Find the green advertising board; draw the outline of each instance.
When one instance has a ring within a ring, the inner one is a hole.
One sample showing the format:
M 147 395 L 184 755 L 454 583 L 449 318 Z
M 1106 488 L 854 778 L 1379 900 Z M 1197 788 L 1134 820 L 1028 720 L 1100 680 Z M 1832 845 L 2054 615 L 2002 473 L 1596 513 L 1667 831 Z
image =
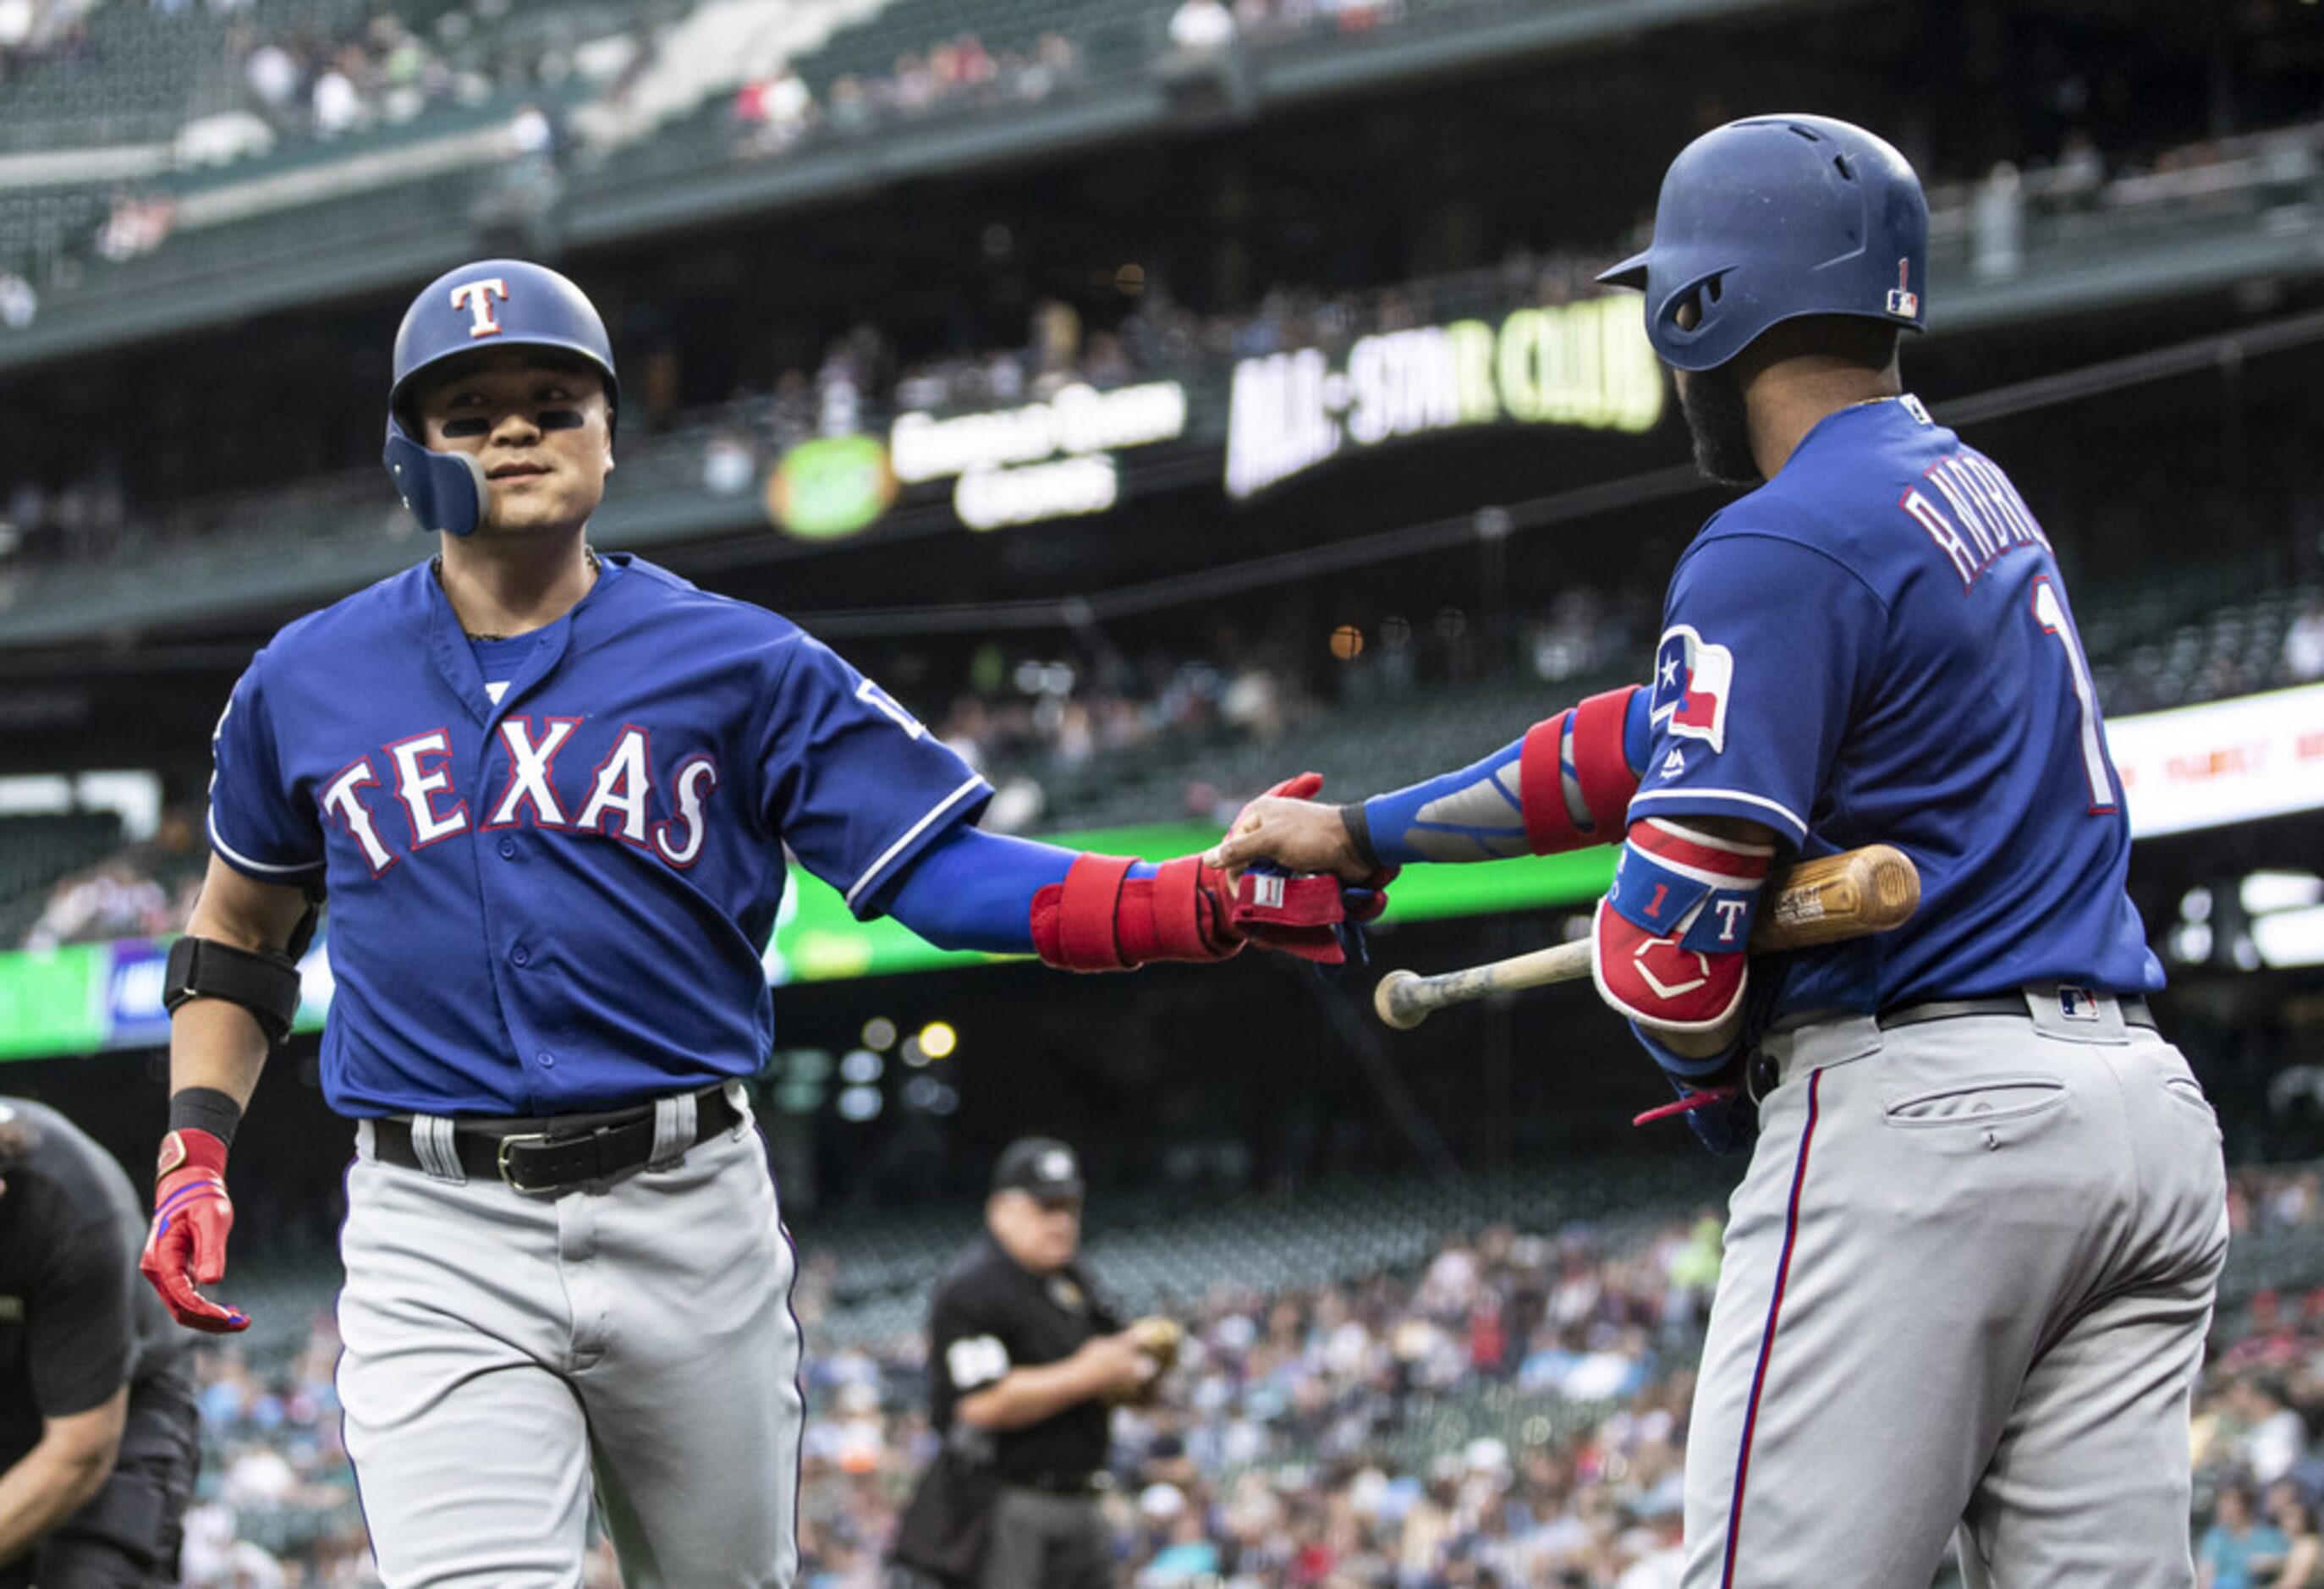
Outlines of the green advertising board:
M 166 940 L 134 939 L 0 955 L 0 1060 L 46 1058 L 157 1045 L 167 1040 L 167 1020 L 161 1004 Z M 891 919 L 858 922 L 832 887 L 796 869 L 766 960 L 770 983 L 779 986 L 1000 962 L 1006 957 L 936 948 Z M 1387 919 L 1399 922 L 1582 903 L 1602 893 L 1611 877 L 1614 851 L 1603 847 L 1578 854 L 1468 865 L 1418 868 L 1403 875 L 1393 887 Z M 1193 821 L 1059 835 L 1055 841 L 1074 848 L 1158 857 L 1194 853 L 1216 841 L 1216 826 Z M 320 1027 L 329 999 L 328 921 L 304 965 L 306 995 L 297 1025 L 308 1031 Z

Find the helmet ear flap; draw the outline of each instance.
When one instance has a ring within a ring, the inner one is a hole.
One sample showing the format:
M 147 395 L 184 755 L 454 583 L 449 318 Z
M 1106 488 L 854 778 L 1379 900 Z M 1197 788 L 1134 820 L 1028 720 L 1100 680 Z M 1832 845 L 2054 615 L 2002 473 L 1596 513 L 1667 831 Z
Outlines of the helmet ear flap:
M 1709 328 L 1723 294 L 1723 278 L 1727 271 L 1723 268 L 1681 285 L 1666 294 L 1655 317 L 1654 340 L 1659 351 L 1683 346 L 1702 337 Z
M 465 537 L 477 529 L 489 489 L 482 464 L 469 453 L 431 451 L 405 433 L 398 420 L 390 418 L 383 460 L 405 505 L 425 530 Z

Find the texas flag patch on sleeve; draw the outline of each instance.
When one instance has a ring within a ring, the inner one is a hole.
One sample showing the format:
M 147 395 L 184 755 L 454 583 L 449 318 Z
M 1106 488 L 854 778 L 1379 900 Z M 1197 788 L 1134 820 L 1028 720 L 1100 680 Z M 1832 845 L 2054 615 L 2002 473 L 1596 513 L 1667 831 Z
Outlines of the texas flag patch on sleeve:
M 1650 710 L 1653 722 L 1666 725 L 1673 736 L 1706 741 L 1715 754 L 1723 749 L 1724 723 L 1734 679 L 1733 657 L 1727 648 L 1704 641 L 1692 626 L 1680 624 L 1665 633 L 1657 649 Z

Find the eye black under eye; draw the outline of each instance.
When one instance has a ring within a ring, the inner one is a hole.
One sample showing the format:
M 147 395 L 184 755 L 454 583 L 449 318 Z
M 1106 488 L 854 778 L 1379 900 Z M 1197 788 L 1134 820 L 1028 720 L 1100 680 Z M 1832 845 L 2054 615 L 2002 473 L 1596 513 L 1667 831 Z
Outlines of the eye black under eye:
M 537 422 L 541 430 L 559 430 L 581 428 L 585 422 L 584 415 L 577 409 L 563 408 L 543 409 L 537 416 Z
M 490 430 L 488 421 L 481 418 L 459 418 L 443 421 L 442 433 L 448 439 L 459 439 L 484 435 Z

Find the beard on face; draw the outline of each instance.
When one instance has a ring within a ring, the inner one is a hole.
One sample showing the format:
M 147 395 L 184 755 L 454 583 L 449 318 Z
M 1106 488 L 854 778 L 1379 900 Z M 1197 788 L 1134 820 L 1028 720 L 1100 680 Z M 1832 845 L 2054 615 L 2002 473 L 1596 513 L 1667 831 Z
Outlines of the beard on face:
M 1683 413 L 1691 436 L 1696 467 L 1704 476 L 1723 485 L 1744 486 L 1759 485 L 1763 479 L 1751 450 L 1747 407 L 1739 384 L 1724 367 L 1688 374 L 1682 396 Z

